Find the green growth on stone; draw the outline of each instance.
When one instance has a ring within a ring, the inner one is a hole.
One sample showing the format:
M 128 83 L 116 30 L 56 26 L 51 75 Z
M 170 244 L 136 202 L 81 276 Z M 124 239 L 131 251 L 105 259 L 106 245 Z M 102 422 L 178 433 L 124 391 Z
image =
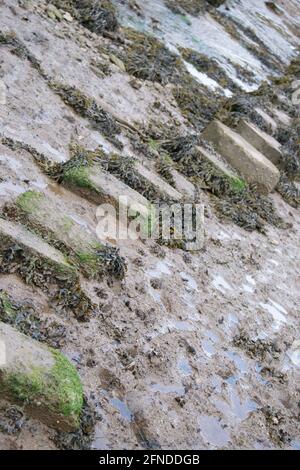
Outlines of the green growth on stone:
M 18 198 L 18 206 L 23 210 L 26 212 L 31 212 L 31 213 L 37 210 L 40 201 L 43 196 L 41 193 L 34 191 L 29 191 L 22 193 Z
M 49 348 L 54 360 L 54 364 L 50 370 L 44 369 L 41 367 L 32 367 L 30 372 L 16 371 L 6 373 L 4 369 L 2 371 L 3 376 L 1 382 L 0 389 L 4 394 L 21 403 L 25 406 L 31 406 L 35 403 L 41 403 L 42 406 L 46 405 L 48 409 L 56 414 L 61 414 L 65 417 L 71 418 L 75 428 L 79 425 L 79 419 L 83 403 L 83 392 L 81 382 L 78 374 L 75 368 L 69 361 L 69 360 L 58 351 Z
M 230 188 L 233 192 L 242 192 L 246 187 L 246 183 L 243 179 L 236 177 L 237 178 L 232 178 L 229 180 Z

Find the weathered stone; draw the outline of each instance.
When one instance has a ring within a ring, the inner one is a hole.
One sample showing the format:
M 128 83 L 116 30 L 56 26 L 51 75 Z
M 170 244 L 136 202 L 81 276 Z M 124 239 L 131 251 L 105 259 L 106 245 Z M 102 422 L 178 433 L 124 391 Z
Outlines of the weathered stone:
M 64 183 L 70 186 L 89 199 L 98 204 L 109 203 L 113 205 L 118 211 L 121 210 L 127 211 L 130 207 L 131 214 L 135 213 L 140 215 L 146 222 L 151 215 L 151 204 L 146 198 L 117 178 L 111 174 L 103 170 L 100 165 L 95 164 L 90 166 L 82 166 L 78 168 L 72 168 L 65 172 L 63 179 Z
M 254 147 L 272 162 L 275 166 L 280 167 L 282 163 L 282 156 L 281 145 L 276 139 L 262 131 L 257 127 L 253 124 L 246 121 L 242 119 L 239 123 L 236 130 L 238 133 Z
M 278 182 L 280 174 L 277 168 L 262 154 L 250 144 L 241 136 L 220 122 L 215 120 L 206 128 L 202 135 L 203 138 L 213 143 L 216 149 L 226 160 L 231 166 L 243 176 L 248 183 L 255 183 L 261 192 L 266 193 L 272 191 Z
M 283 111 L 276 108 L 272 108 L 272 111 L 275 117 L 281 125 L 287 126 L 291 125 L 292 120 L 290 116 Z
M 61 252 L 51 246 L 38 236 L 28 230 L 22 225 L 12 222 L 0 218 L 0 236 L 1 240 L 0 253 L 0 272 L 5 273 L 18 273 L 26 283 L 33 284 L 39 287 L 46 292 L 51 294 L 54 302 L 55 298 L 60 306 L 71 310 L 79 321 L 87 321 L 90 313 L 93 307 L 90 300 L 82 290 L 80 286 L 79 279 L 75 266 L 72 266 Z
M 0 225 L 1 245 L 0 252 L 2 252 L 11 245 L 15 245 L 24 250 L 29 256 L 31 255 L 36 258 L 41 260 L 55 271 L 62 276 L 64 275 L 68 278 L 73 279 L 76 277 L 75 269 L 69 264 L 63 254 L 45 242 L 39 237 L 21 225 L 0 218 Z M 1 268 L 1 259 L 0 261 L 0 270 Z
M 26 222 L 32 229 L 43 232 L 48 239 L 55 243 L 58 241 L 66 247 L 69 257 L 73 262 L 81 267 L 86 275 L 90 277 L 100 277 L 108 271 L 112 274 L 115 268 L 109 264 L 109 257 L 111 257 L 111 262 L 116 261 L 117 253 L 115 253 L 115 257 L 112 256 L 116 249 L 102 244 L 96 235 L 96 231 L 92 232 L 89 228 L 78 223 L 72 215 L 63 210 L 59 204 L 45 196 L 41 193 L 33 191 L 29 191 L 20 195 L 16 200 L 16 204 L 26 218 Z M 119 259 L 120 264 L 122 259 Z
M 0 386 L 1 396 L 11 401 L 24 406 L 27 413 L 46 424 L 60 430 L 69 431 L 75 430 L 79 426 L 81 409 L 83 404 L 83 395 L 82 386 L 77 371 L 67 358 L 57 351 L 37 342 L 18 332 L 12 327 L 0 322 L 0 346 L 1 350 L 0 373 Z
M 263 118 L 266 125 L 270 127 L 273 132 L 275 132 L 276 131 L 278 126 L 277 125 L 276 121 L 268 114 L 263 110 L 260 108 L 255 108 L 255 111 Z
M 189 181 L 180 173 L 176 170 L 174 169 L 170 169 L 170 172 L 175 184 L 177 191 L 181 193 L 185 198 L 186 199 L 193 201 L 195 196 L 195 186 Z
M 224 176 L 225 178 L 232 179 L 237 178 L 238 176 L 234 170 L 230 168 L 230 167 L 225 160 L 224 162 L 218 155 L 216 152 L 211 152 L 203 147 L 199 146 L 197 146 L 197 150 L 200 156 L 208 162 L 216 169 L 219 174 Z
M 182 198 L 182 194 L 175 189 L 165 181 L 156 174 L 150 170 L 140 163 L 135 163 L 135 169 L 138 174 L 148 181 L 151 185 L 155 187 L 158 193 L 162 193 L 162 195 L 166 196 L 169 200 L 180 201 Z

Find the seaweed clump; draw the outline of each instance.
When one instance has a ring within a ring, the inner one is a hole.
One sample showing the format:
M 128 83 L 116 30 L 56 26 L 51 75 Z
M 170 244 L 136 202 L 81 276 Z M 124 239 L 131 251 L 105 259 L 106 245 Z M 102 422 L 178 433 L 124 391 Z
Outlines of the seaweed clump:
M 150 81 L 157 82 L 163 85 L 169 84 L 173 85 L 172 90 L 173 95 L 184 117 L 198 130 L 202 130 L 213 117 L 220 105 L 224 101 L 224 96 L 213 91 L 200 84 L 188 71 L 180 56 L 172 52 L 160 41 L 151 35 L 138 32 L 130 28 L 126 28 L 123 32 L 125 42 L 124 51 L 116 52 L 125 65 L 127 72 L 137 78 Z
M 116 134 L 119 134 L 121 131 L 120 127 L 113 117 L 99 106 L 93 98 L 88 97 L 79 90 L 74 87 L 51 80 L 48 82 L 50 87 L 55 93 L 61 97 L 65 104 L 69 105 L 76 112 L 83 117 L 88 119 L 92 122 L 96 129 L 101 132 L 118 147 L 122 147 L 122 143 L 115 139 Z
M 170 82 L 174 83 L 180 80 L 180 75 L 185 72 L 179 57 L 166 48 L 164 44 L 153 36 L 136 31 L 130 28 L 127 28 L 122 31 L 127 44 L 126 49 L 121 58 L 125 64 L 127 72 L 137 78 L 151 81 L 158 82 L 164 85 Z
M 5 45 L 11 47 L 11 52 L 19 58 L 23 60 L 27 60 L 31 65 L 44 79 L 48 78 L 46 74 L 43 70 L 38 59 L 30 53 L 26 46 L 19 40 L 14 31 L 5 34 L 0 31 L 0 45 Z
M 167 6 L 173 13 L 178 14 L 183 14 L 187 13 L 193 16 L 197 16 L 202 13 L 202 14 L 212 7 L 218 7 L 223 4 L 225 0 L 164 0 Z
M 90 450 L 94 437 L 94 432 L 96 420 L 96 414 L 89 403 L 84 396 L 83 404 L 80 416 L 80 424 L 78 429 L 74 432 L 67 432 L 61 431 L 57 432 L 53 439 L 56 446 L 61 450 Z
M 8 236 L 3 235 L 0 256 L 0 273 L 8 274 L 17 273 L 21 276 L 25 283 L 35 285 L 51 296 L 51 299 L 61 310 L 70 309 L 79 321 L 88 321 L 90 314 L 93 307 L 89 299 L 84 293 L 81 288 L 75 270 L 70 265 L 62 266 L 55 265 L 51 261 L 34 254 L 24 245 L 15 241 Z
M 20 407 L 13 405 L 9 406 L 1 407 L 0 412 L 0 432 L 10 435 L 15 435 L 19 433 L 22 429 L 26 421 L 26 419 L 23 411 Z
M 241 332 L 241 333 L 233 338 L 233 344 L 237 347 L 242 348 L 251 359 L 255 359 L 262 362 L 271 357 L 275 359 L 279 358 L 281 350 L 274 342 L 260 339 L 252 340 L 245 332 Z
M 0 321 L 12 325 L 19 331 L 34 339 L 45 343 L 52 347 L 57 348 L 61 347 L 66 334 L 66 330 L 64 326 L 56 321 L 43 320 L 36 312 L 33 306 L 29 301 L 17 302 L 12 299 L 5 291 L 0 290 Z
M 119 27 L 115 8 L 111 1 L 105 0 L 51 0 L 52 4 L 59 8 L 69 12 L 78 22 L 91 31 L 97 34 L 102 34 L 106 32 L 115 32 Z
M 267 67 L 276 72 L 282 72 L 283 67 L 279 57 L 275 56 L 271 50 L 266 45 L 263 40 L 259 38 L 253 29 L 244 25 L 234 18 L 219 10 L 214 10 L 209 13 L 214 17 L 214 19 L 223 26 L 227 33 L 241 44 L 263 63 Z
M 249 231 L 257 230 L 265 234 L 265 226 L 266 222 L 272 225 L 283 227 L 285 226 L 282 220 L 277 214 L 276 210 L 271 200 L 267 197 L 258 194 L 257 189 L 255 185 L 246 185 L 244 181 L 237 177 L 229 178 L 225 175 L 219 172 L 206 160 L 202 158 L 197 151 L 197 145 L 202 144 L 210 153 L 215 151 L 207 142 L 201 140 L 195 133 L 194 135 L 180 136 L 162 142 L 161 145 L 164 151 L 168 153 L 175 162 L 179 170 L 186 176 L 192 179 L 215 196 L 214 202 L 214 206 L 220 216 L 229 220 Z
M 224 70 L 219 64 L 217 60 L 209 57 L 194 50 L 187 48 L 181 48 L 180 51 L 183 57 L 186 61 L 191 63 L 198 71 L 203 72 L 220 84 L 223 88 L 225 87 L 229 87 L 233 90 L 237 90 L 238 88 L 236 84 L 231 80 Z

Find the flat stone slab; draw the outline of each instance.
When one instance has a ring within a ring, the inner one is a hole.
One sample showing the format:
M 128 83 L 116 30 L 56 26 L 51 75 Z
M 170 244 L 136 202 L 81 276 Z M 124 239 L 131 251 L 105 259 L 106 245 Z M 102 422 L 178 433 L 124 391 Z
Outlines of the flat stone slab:
M 60 430 L 67 431 L 74 431 L 80 425 L 80 415 L 83 403 L 83 393 L 80 379 L 76 370 L 69 360 L 58 351 L 50 348 L 20 333 L 9 325 L 0 322 L 0 390 L 2 396 L 12 402 L 23 405 L 28 414 L 46 424 Z
M 290 126 L 292 122 L 292 118 L 286 113 L 285 112 L 274 107 L 273 109 L 272 107 L 272 111 L 275 117 L 280 124 L 280 125 L 289 126 Z
M 225 176 L 223 177 L 231 179 L 233 178 L 237 178 L 238 176 L 236 172 L 232 169 L 230 167 L 227 162 L 222 160 L 222 158 L 220 158 L 216 152 L 214 152 L 210 151 L 202 146 L 197 146 L 197 151 L 200 157 L 202 158 L 212 165 L 212 166 L 219 174 Z
M 278 126 L 275 120 L 261 108 L 255 108 L 255 111 L 264 119 L 265 123 L 266 124 L 270 127 L 273 132 L 274 132 L 277 130 Z
M 276 166 L 280 168 L 282 161 L 282 156 L 281 145 L 276 139 L 259 129 L 257 126 L 242 119 L 239 123 L 236 130 L 241 136 L 266 157 Z
M 219 121 L 215 120 L 203 132 L 202 137 L 213 144 L 216 149 L 237 172 L 249 183 L 253 183 L 257 184 L 259 190 L 263 193 L 267 193 L 273 190 L 279 180 L 280 174 L 278 169 L 261 153 L 239 134 L 235 132 Z
M 196 190 L 194 185 L 185 177 L 179 172 L 178 171 L 174 169 L 170 169 L 170 172 L 173 178 L 175 185 L 176 189 L 182 194 L 184 198 L 193 201 L 195 196 L 195 192 Z
M 98 204 L 111 203 L 117 210 L 122 209 L 126 210 L 130 208 L 132 213 L 140 213 L 141 217 L 147 220 L 151 213 L 151 204 L 146 198 L 113 175 L 103 170 L 99 164 L 94 164 L 90 166 L 84 166 L 68 169 L 63 176 L 63 182 L 94 202 Z
M 114 271 L 114 261 L 121 267 L 122 261 L 115 248 L 102 244 L 95 233 L 88 228 L 80 224 L 57 203 L 52 199 L 39 192 L 33 191 L 29 191 L 21 194 L 17 199 L 16 203 L 30 228 L 37 231 L 42 230 L 46 237 L 54 242 L 58 241 L 66 247 L 68 256 L 73 263 L 80 266 L 88 277 L 99 277 L 108 272 L 112 274 Z M 108 260 L 111 254 L 111 263 Z M 122 278 L 124 273 L 122 271 Z
M 182 198 L 182 194 L 156 174 L 147 168 L 142 164 L 137 162 L 134 167 L 137 172 L 141 176 L 145 179 L 155 187 L 158 193 L 162 193 L 165 198 L 176 201 L 180 201 Z
M 39 287 L 44 291 L 51 294 L 51 298 L 53 298 L 55 291 L 58 304 L 71 310 L 79 321 L 87 321 L 92 308 L 92 304 L 81 288 L 77 271 L 76 266 L 69 263 L 69 261 L 62 252 L 54 248 L 37 235 L 20 224 L 0 218 L 0 237 L 1 241 L 0 250 L 0 272 L 5 273 L 18 273 L 26 283 L 35 285 Z
M 39 237 L 27 229 L 22 225 L 0 218 L 0 227 L 1 245 L 0 252 L 13 243 L 24 249 L 25 251 L 38 259 L 42 259 L 46 264 L 51 265 L 59 273 L 67 276 L 73 278 L 76 276 L 74 268 L 70 265 L 62 253 L 48 244 Z M 1 262 L 0 267 L 1 269 Z

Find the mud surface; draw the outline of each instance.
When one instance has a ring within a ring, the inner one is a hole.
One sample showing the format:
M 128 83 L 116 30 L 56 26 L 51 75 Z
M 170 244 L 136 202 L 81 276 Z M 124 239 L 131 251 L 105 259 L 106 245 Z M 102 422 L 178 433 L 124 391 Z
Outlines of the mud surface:
M 16 274 L 0 275 L 0 289 L 12 298 L 16 315 L 15 326 L 25 333 L 60 349 L 75 365 L 82 380 L 86 401 L 80 431 L 72 434 L 61 434 L 24 415 L 22 408 L 0 401 L 0 449 L 141 449 L 300 449 L 299 398 L 300 212 L 275 192 L 268 199 L 284 222 L 284 228 L 265 223 L 263 233 L 256 230 L 249 232 L 227 219 L 221 220 L 215 209 L 216 196 L 199 186 L 200 199 L 206 206 L 205 224 L 206 238 L 205 249 L 195 253 L 164 247 L 152 241 L 109 242 L 118 247 L 128 266 L 124 280 L 105 278 L 101 281 L 80 277 L 82 289 L 95 307 L 88 323 L 79 323 L 72 314 L 57 309 L 39 288 L 25 284 Z M 217 9 L 220 15 L 236 19 L 231 24 L 240 35 L 233 37 L 215 18 L 215 8 L 205 6 L 205 13 L 185 10 L 184 14 L 172 11 L 166 2 L 114 2 L 118 27 L 95 29 L 82 25 L 75 15 L 67 20 L 62 6 L 57 17 L 46 2 L 3 0 L 0 4 L 0 34 L 13 32 L 40 63 L 42 72 L 26 57 L 17 55 L 9 44 L 1 44 L 0 77 L 5 86 L 5 104 L 0 104 L 0 135 L 27 145 L 11 148 L 3 142 L 0 146 L 0 207 L 13 203 L 18 195 L 27 190 L 38 190 L 54 200 L 83 227 L 95 233 L 97 224 L 96 205 L 52 180 L 27 148 L 32 147 L 54 165 L 70 159 L 70 145 L 76 143 L 92 151 L 101 145 L 104 150 L 134 157 L 153 169 L 157 163 L 157 140 L 177 129 L 178 135 L 194 134 L 197 126 L 175 98 L 173 81 L 162 82 L 125 72 L 127 44 L 123 27 L 153 34 L 177 57 L 181 48 L 193 49 L 218 63 L 210 79 L 208 67 L 199 76 L 195 67 L 188 76 L 204 87 L 199 96 L 212 94 L 220 104 L 239 89 L 240 93 L 256 88 L 270 75 L 281 73 L 272 61 L 264 61 L 245 45 L 256 44 L 235 22 L 253 30 L 266 46 L 268 58 L 287 66 L 294 56 L 299 45 L 297 21 L 300 5 L 296 0 L 278 2 L 282 16 L 264 6 L 264 2 L 228 1 Z M 87 114 L 79 112 L 49 86 L 49 79 L 75 88 L 94 102 L 117 123 L 113 133 L 123 148 L 92 122 Z

